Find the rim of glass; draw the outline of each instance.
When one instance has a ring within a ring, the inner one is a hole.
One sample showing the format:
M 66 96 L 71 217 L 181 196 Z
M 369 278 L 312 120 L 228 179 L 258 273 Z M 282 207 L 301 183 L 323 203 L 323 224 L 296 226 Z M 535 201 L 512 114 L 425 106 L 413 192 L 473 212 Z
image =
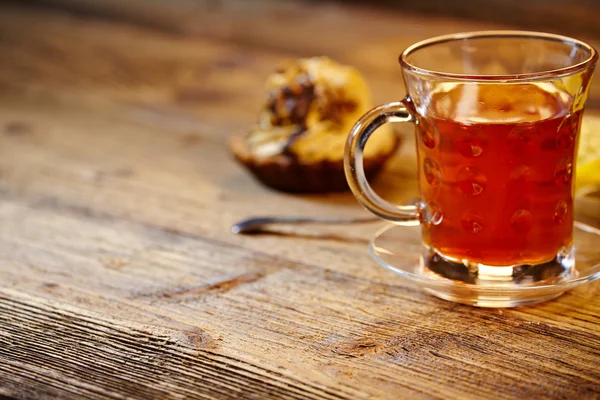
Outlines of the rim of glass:
M 399 58 L 402 68 L 420 75 L 436 78 L 445 78 L 451 80 L 486 81 L 501 81 L 505 80 L 516 81 L 533 81 L 544 80 L 572 74 L 590 67 L 595 64 L 598 59 L 598 53 L 594 47 L 582 41 L 566 36 L 555 34 L 532 31 L 508 30 L 490 30 L 488 31 L 477 31 L 457 33 L 433 37 L 413 44 L 403 51 Z M 503 75 L 488 75 L 449 73 L 421 68 L 407 61 L 408 57 L 417 51 L 431 46 L 454 41 L 469 39 L 492 38 L 523 38 L 536 39 L 559 42 L 575 47 L 579 47 L 588 51 L 589 55 L 584 61 L 568 66 L 556 69 L 530 73 Z

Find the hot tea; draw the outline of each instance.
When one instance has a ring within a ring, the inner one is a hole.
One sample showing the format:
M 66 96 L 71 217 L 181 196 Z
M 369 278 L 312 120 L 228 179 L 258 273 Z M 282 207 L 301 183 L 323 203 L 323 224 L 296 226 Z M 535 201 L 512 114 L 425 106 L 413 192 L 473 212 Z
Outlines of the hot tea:
M 403 100 L 379 105 L 361 116 L 349 133 L 346 145 L 344 167 L 349 186 L 360 203 L 375 215 L 394 224 L 381 229 L 370 242 L 369 251 L 377 263 L 416 283 L 428 292 L 447 300 L 488 307 L 503 307 L 530 304 L 554 298 L 570 288 L 599 277 L 596 266 L 592 268 L 585 248 L 597 251 L 600 235 L 596 229 L 573 219 L 573 195 L 580 126 L 598 54 L 594 48 L 576 39 L 546 33 L 515 31 L 489 31 L 447 35 L 422 41 L 406 49 L 399 57 L 407 95 Z M 365 174 L 365 145 L 374 132 L 387 123 L 410 123 L 416 125 L 419 199 L 409 204 L 393 204 L 379 196 L 370 185 Z M 402 226 L 421 225 L 420 251 L 416 262 L 412 233 Z
M 572 243 L 573 216 L 572 212 L 573 194 L 574 149 L 577 145 L 581 111 L 570 113 L 568 105 L 573 100 L 552 86 L 545 87 L 541 84 L 489 85 L 456 84 L 451 88 L 433 94 L 428 105 L 431 115 L 419 118 L 417 126 L 417 146 L 421 163 L 419 167 L 419 178 L 422 201 L 429 206 L 431 219 L 423 228 L 423 241 L 433 251 L 444 255 L 446 259 L 458 262 L 462 260 L 488 265 L 505 266 L 520 264 L 537 264 L 547 262 L 569 249 Z

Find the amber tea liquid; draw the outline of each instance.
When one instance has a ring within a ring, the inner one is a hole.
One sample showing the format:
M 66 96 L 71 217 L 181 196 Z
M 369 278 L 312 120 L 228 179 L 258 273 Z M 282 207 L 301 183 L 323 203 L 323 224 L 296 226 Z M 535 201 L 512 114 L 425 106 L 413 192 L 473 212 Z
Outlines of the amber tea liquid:
M 494 266 L 509 266 L 519 264 L 536 264 L 548 262 L 572 246 L 573 214 L 573 182 L 581 112 L 569 113 L 565 94 L 532 84 L 504 86 L 468 85 L 457 85 L 446 92 L 434 94 L 428 107 L 435 115 L 420 119 L 418 126 L 419 178 L 422 198 L 431 209 L 431 222 L 423 227 L 424 242 L 432 250 L 457 263 L 466 258 L 471 262 Z

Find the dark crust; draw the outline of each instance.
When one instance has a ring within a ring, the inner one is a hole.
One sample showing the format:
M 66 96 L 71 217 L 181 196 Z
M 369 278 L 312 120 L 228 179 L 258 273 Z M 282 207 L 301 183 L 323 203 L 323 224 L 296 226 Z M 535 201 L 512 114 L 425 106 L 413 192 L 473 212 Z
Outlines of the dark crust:
M 349 190 L 344 171 L 342 160 L 336 161 L 326 160 L 308 164 L 302 164 L 287 155 L 281 155 L 262 160 L 255 160 L 247 149 L 243 136 L 236 136 L 230 139 L 229 148 L 237 160 L 241 163 L 262 183 L 277 190 L 290 193 L 317 193 L 340 192 Z M 391 155 L 393 155 L 398 146 L 400 141 L 397 139 L 394 147 L 389 152 L 373 157 L 364 159 L 364 167 L 366 176 L 370 180 L 375 178 Z
M 266 107 L 271 113 L 271 124 L 275 126 L 296 125 L 305 126 L 306 118 L 312 103 L 315 99 L 315 86 L 306 71 L 300 71 L 295 81 L 281 88 L 276 94 L 271 96 L 268 101 Z

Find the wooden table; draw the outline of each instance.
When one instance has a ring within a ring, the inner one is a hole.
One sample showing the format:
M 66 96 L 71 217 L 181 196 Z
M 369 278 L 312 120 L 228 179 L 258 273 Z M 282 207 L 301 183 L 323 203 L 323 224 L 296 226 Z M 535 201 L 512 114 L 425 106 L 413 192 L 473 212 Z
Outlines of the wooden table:
M 600 283 L 580 287 L 549 303 L 514 309 L 479 309 L 438 300 L 372 263 L 365 245 L 380 224 L 340 227 L 282 228 L 267 236 L 233 236 L 228 229 L 233 222 L 246 216 L 272 213 L 351 216 L 364 214 L 351 195 L 295 196 L 274 192 L 259 185 L 229 156 L 225 144 L 229 135 L 243 131 L 254 121 L 263 96 L 263 80 L 284 58 L 325 54 L 363 70 L 380 102 L 398 99 L 404 94 L 396 60 L 398 52 L 414 41 L 442 33 L 497 27 L 487 24 L 409 15 L 336 4 L 263 1 L 53 1 L 38 1 L 35 8 L 7 2 L 0 9 L 0 397 L 23 399 L 172 399 L 221 398 L 290 399 L 472 399 L 600 399 Z M 414 170 L 401 157 L 410 156 L 412 145 L 409 139 L 377 187 L 400 188 L 404 200 L 415 194 Z M 598 201 L 588 200 L 577 209 L 583 219 L 600 226 Z M 595 80 L 590 107 L 600 106 L 600 78 Z

